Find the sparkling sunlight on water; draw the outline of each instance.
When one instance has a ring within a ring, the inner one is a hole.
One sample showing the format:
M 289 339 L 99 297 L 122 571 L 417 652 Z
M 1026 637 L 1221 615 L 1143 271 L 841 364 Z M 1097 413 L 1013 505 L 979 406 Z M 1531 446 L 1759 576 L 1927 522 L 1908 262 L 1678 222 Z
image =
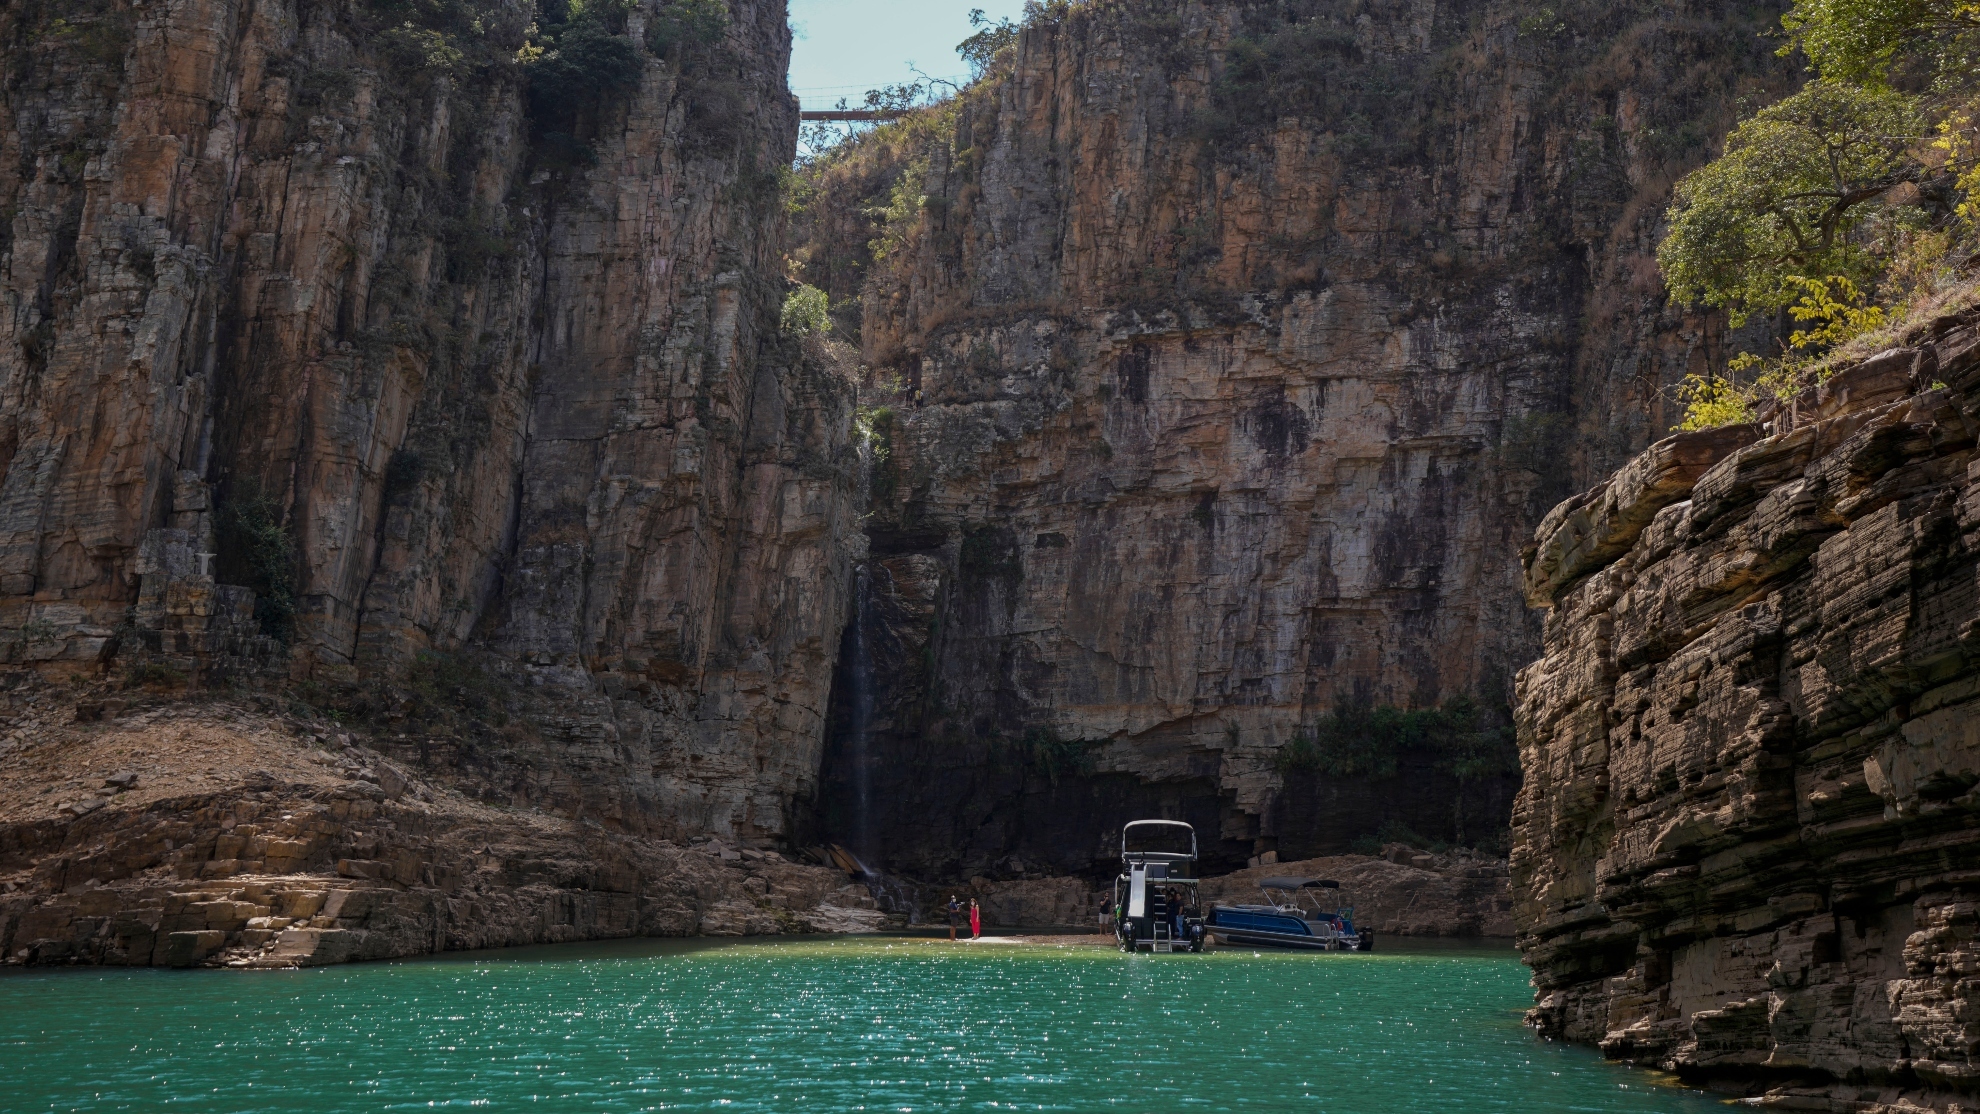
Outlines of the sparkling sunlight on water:
M 1712 1099 L 1602 1061 L 1587 1050 L 1537 1042 L 1517 1021 L 1531 994 L 1512 950 L 1386 941 L 1375 955 L 1226 952 L 1204 956 L 1124 956 L 1110 949 L 956 945 L 918 940 L 848 939 L 789 943 L 638 942 L 525 950 L 289 973 L 45 970 L 0 975 L 0 1111 L 358 1112 L 437 1109 L 596 1111 L 1325 1111 L 1336 1114 L 1483 1112 L 1695 1112 L 1723 1109 Z

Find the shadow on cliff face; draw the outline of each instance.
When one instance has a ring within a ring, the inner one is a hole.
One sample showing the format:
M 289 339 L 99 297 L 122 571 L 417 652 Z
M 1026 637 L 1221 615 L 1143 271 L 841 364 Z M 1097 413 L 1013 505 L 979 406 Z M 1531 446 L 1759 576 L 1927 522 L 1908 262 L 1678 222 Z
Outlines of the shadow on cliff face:
M 1282 861 L 1335 854 L 1348 850 L 1365 852 L 1388 839 L 1429 846 L 1446 845 L 1474 846 L 1502 855 L 1513 801 L 1520 787 L 1517 776 L 1496 776 L 1461 782 L 1425 756 L 1414 755 L 1401 762 L 1396 776 L 1338 778 L 1310 769 L 1292 769 L 1285 774 L 1284 787 L 1273 803 L 1269 820 Z
M 1500 714 L 1460 699 L 1422 712 L 1342 708 L 1321 717 L 1276 754 L 1276 784 L 1259 811 L 1242 810 L 1226 773 L 1233 756 L 1184 733 L 1163 739 L 1159 730 L 1134 738 L 1140 774 L 1096 768 L 1096 754 L 1117 740 L 1065 739 L 1041 727 L 1025 698 L 1024 663 L 1009 639 L 981 637 L 985 609 L 999 607 L 994 581 L 1007 575 L 994 534 L 980 530 L 950 544 L 876 557 L 858 580 L 856 611 L 841 643 L 815 809 L 792 823 L 799 843 L 841 842 L 884 871 L 928 882 L 1057 874 L 1111 876 L 1117 864 L 1119 830 L 1129 820 L 1157 817 L 1184 820 L 1197 828 L 1206 873 L 1240 869 L 1266 851 L 1286 860 L 1371 849 L 1385 840 L 1502 849 L 1518 779 Z M 993 696 L 968 709 L 951 706 L 946 677 Z
M 944 590 L 948 563 L 929 551 L 878 558 L 867 567 L 841 647 L 830 706 L 819 793 L 806 837 L 846 844 L 887 871 L 929 880 L 1031 873 L 1092 874 L 1110 871 L 1118 848 L 1110 842 L 1127 820 L 1156 815 L 1187 820 L 1206 838 L 1205 855 L 1227 866 L 1244 862 L 1251 844 L 1214 839 L 1226 802 L 1220 797 L 1214 756 L 1199 776 L 1150 784 L 1128 774 L 1095 772 L 1087 744 L 1021 726 L 1025 707 L 1013 685 L 992 685 L 998 694 L 979 715 L 950 716 L 942 705 L 937 662 L 949 653 L 969 653 L 944 631 L 973 625 Z M 965 583 L 1007 574 L 998 535 L 984 530 L 962 540 L 957 558 Z M 992 659 L 972 666 L 1008 677 L 1018 666 L 991 641 Z
M 1283 861 L 1344 853 L 1388 838 L 1428 845 L 1469 844 L 1500 851 L 1519 779 L 1500 775 L 1462 783 L 1421 756 L 1410 756 L 1388 777 L 1334 777 L 1312 769 L 1289 769 L 1261 824 L 1272 835 L 1256 839 L 1219 838 L 1232 802 L 1219 788 L 1214 755 L 1202 777 L 1157 781 L 1079 766 L 1086 745 L 1031 737 L 932 735 L 910 730 L 875 730 L 867 738 L 863 760 L 851 737 L 845 699 L 835 693 L 812 839 L 853 845 L 866 838 L 861 856 L 890 872 L 928 881 L 1047 874 L 1110 875 L 1117 867 L 1117 833 L 1128 820 L 1152 817 L 1182 819 L 1198 829 L 1206 872 L 1237 870 L 1259 849 L 1270 849 Z M 863 764 L 867 791 L 858 789 Z M 857 814 L 862 795 L 869 813 Z

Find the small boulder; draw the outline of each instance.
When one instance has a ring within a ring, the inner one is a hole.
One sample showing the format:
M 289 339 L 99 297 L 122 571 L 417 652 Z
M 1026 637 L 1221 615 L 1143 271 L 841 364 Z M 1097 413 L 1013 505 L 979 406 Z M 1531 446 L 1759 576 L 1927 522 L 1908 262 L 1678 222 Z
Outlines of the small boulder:
M 380 766 L 376 772 L 378 783 L 390 798 L 396 799 L 405 794 L 408 788 L 408 780 L 397 771 L 388 766 Z
M 337 929 L 303 929 L 291 928 L 278 935 L 274 943 L 274 958 L 284 964 L 302 967 L 321 966 L 345 962 L 356 958 L 366 934 L 360 931 Z
M 109 776 L 104 779 L 104 786 L 110 788 L 122 791 L 134 788 L 139 780 L 139 775 L 133 771 L 122 771 Z
M 158 941 L 153 958 L 154 965 L 170 967 L 191 967 L 218 950 L 225 943 L 226 933 L 218 930 L 171 932 Z

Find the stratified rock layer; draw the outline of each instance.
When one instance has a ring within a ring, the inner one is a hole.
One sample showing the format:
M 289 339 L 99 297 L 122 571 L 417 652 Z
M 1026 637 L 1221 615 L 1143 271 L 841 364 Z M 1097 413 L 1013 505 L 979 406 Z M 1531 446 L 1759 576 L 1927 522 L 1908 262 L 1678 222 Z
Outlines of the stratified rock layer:
M 1527 565 L 1530 598 L 1549 607 L 1544 658 L 1520 674 L 1518 718 L 1525 783 L 1514 816 L 1513 876 L 1520 944 L 1537 980 L 1535 1023 L 1546 1033 L 1599 1044 L 1612 1055 L 1661 1063 L 1690 1077 L 1767 1091 L 1804 1109 L 1871 1110 L 1905 1102 L 1972 1109 L 1980 1080 L 1980 614 L 1980 319 L 1943 318 L 1911 343 L 1844 370 L 1760 427 L 1678 435 L 1639 458 L 1603 488 L 1565 504 L 1546 520 Z
M 154 701 L 139 708 L 82 704 L 87 722 L 73 724 L 79 706 L 60 692 L 7 693 L 22 727 L 0 737 L 0 964 L 96 963 L 114 965 L 293 967 L 418 955 L 439 951 L 622 937 L 872 931 L 889 926 L 870 893 L 837 870 L 786 862 L 778 855 L 700 838 L 680 842 L 609 830 L 599 820 L 486 804 L 379 753 L 368 736 L 261 710 L 245 701 Z
M 811 350 L 777 331 L 783 224 L 776 184 L 795 144 L 796 106 L 784 87 L 790 41 L 782 0 L 733 0 L 721 41 L 653 54 L 644 35 L 661 0 L 632 5 L 620 47 L 638 60 L 632 84 L 544 107 L 514 56 L 537 10 L 531 0 L 487 0 L 443 48 L 407 19 L 429 11 L 360 0 L 30 2 L 0 12 L 9 54 L 0 126 L 0 663 L 169 683 L 272 674 L 389 719 L 408 712 L 378 687 L 419 663 L 455 677 L 474 670 L 536 693 L 528 730 L 501 732 L 478 720 L 440 739 L 397 740 L 506 770 L 503 800 L 580 813 L 623 830 L 774 840 L 815 784 L 829 681 L 844 612 L 854 494 L 848 393 Z
M 1661 388 L 1724 357 L 1715 327 L 1667 309 L 1651 253 L 1670 183 L 1723 125 L 1735 94 L 1780 76 L 1759 37 L 1769 11 L 1715 3 L 1581 5 L 1570 18 L 1512 3 L 1152 0 L 1082 6 L 1034 20 L 996 74 L 949 106 L 872 134 L 820 168 L 802 256 L 808 278 L 855 307 L 876 410 L 864 679 L 848 653 L 828 759 L 829 828 L 885 861 L 930 874 L 991 869 L 1003 855 L 1068 871 L 1106 868 L 1106 835 L 1138 812 L 1190 818 L 1226 866 L 1273 848 L 1290 857 L 1342 850 L 1394 822 L 1446 841 L 1494 832 L 1511 807 L 1511 772 L 1462 783 L 1428 757 L 1378 787 L 1346 777 L 1286 779 L 1278 753 L 1342 704 L 1424 708 L 1466 693 L 1495 711 L 1540 639 L 1520 600 L 1519 545 L 1555 501 L 1620 463 L 1672 423 Z

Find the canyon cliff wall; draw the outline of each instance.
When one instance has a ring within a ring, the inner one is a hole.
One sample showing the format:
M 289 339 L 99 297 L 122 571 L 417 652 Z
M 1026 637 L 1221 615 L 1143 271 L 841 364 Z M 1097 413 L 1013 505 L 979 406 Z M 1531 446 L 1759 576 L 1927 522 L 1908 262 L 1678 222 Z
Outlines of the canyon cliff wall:
M 779 332 L 784 218 L 779 186 L 796 139 L 796 107 L 785 86 L 790 37 L 782 0 L 729 0 L 727 27 L 683 43 L 664 0 L 636 3 L 553 85 L 517 55 L 552 13 L 527 0 L 411 4 L 397 0 L 27 0 L 0 13 L 7 54 L 0 130 L 0 663 L 168 686 L 235 675 L 287 677 L 310 702 L 357 710 L 400 755 L 471 778 L 485 798 L 576 811 L 621 830 L 779 839 L 796 800 L 812 797 L 855 537 L 850 388 L 827 369 L 821 349 Z
M 1532 1018 L 1546 1034 L 1599 1043 L 1612 1055 L 1660 1063 L 1693 1079 L 1751 1087 L 1796 1110 L 1972 1109 L 1980 1084 L 1975 1004 L 1980 1003 L 1980 638 L 1980 313 L 1939 319 L 1903 346 L 1846 369 L 1760 426 L 1742 426 L 1670 438 L 1548 516 L 1527 559 L 1527 591 L 1547 613 L 1544 657 L 1520 675 L 1518 717 L 1525 781 L 1513 819 L 1515 916 L 1538 993 Z
M 873 452 L 869 560 L 837 690 L 821 824 L 896 866 L 926 873 L 1095 869 L 1121 821 L 1143 812 L 1194 821 L 1218 861 L 1334 852 L 1399 824 L 1435 840 L 1489 840 L 1502 829 L 1517 781 L 1507 732 L 1510 679 L 1540 643 L 1519 602 L 1518 548 L 1551 504 L 1625 460 L 1674 422 L 1664 388 L 1726 354 L 1713 324 L 1669 312 L 1651 253 L 1673 178 L 1704 158 L 1739 96 L 1792 80 L 1763 37 L 1778 9 L 1721 3 L 1450 4 L 1434 0 L 1153 1 L 1076 5 L 1035 18 L 992 74 L 951 103 L 876 131 L 812 167 L 813 200 L 799 231 L 806 277 L 839 299 L 841 333 L 856 331 L 868 372 Z M 1445 742 L 1360 758 L 1328 742 L 1380 710 L 1429 710 L 1461 696 L 1476 709 L 1449 715 Z

